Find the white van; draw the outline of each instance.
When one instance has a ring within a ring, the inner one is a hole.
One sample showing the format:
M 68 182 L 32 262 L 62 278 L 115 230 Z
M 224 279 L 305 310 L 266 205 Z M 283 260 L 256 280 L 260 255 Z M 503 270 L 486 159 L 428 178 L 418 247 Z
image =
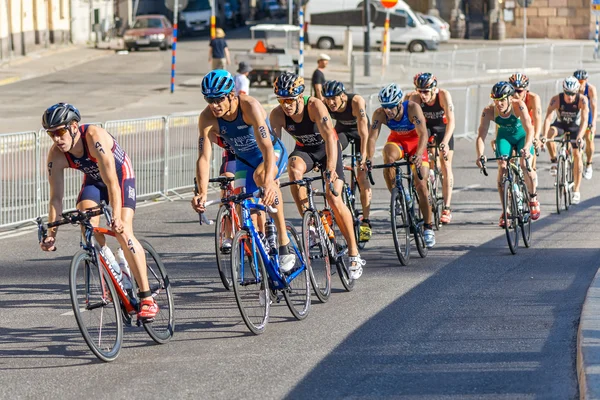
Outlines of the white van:
M 180 19 L 182 23 L 180 26 L 181 35 L 184 36 L 199 32 L 205 32 L 210 30 L 211 9 L 209 0 L 190 0 L 187 7 L 180 13 Z
M 392 16 L 390 24 L 390 41 L 393 48 L 406 49 L 411 52 L 423 52 L 427 50 L 437 50 L 440 39 L 439 34 L 423 20 L 404 2 L 400 0 L 392 11 Z M 329 49 L 335 46 L 342 46 L 347 26 L 319 25 L 311 23 L 311 14 L 345 11 L 362 8 L 363 0 L 328 0 L 315 2 L 311 1 L 307 4 L 307 30 L 308 42 L 311 46 L 323 49 Z M 354 19 L 349 23 L 352 34 L 354 47 L 364 47 L 364 27 Z M 379 23 L 371 28 L 371 46 L 376 47 L 381 43 L 383 36 L 383 23 Z M 406 18 L 406 27 L 394 23 L 393 15 L 399 15 Z M 385 14 L 385 9 L 377 8 L 380 14 L 378 19 L 383 18 L 381 14 Z

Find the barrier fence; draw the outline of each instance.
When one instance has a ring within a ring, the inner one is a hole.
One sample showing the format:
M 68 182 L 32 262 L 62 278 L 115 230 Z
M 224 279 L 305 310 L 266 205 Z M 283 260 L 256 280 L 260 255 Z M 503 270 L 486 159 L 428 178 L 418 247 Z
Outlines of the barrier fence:
M 130 156 L 136 176 L 137 195 L 140 200 L 155 197 L 178 195 L 180 191 L 188 191 L 193 187 L 198 149 L 198 112 L 148 118 L 113 121 L 94 124 L 102 126 L 112 134 Z M 49 186 L 47 182 L 47 155 L 53 143 L 43 129 L 37 132 L 33 131 L 16 133 L 0 134 L 0 228 L 18 225 L 33 221 L 39 216 L 47 215 L 49 196 Z M 489 103 L 490 83 L 459 87 L 443 87 L 451 93 L 455 107 L 455 138 L 475 139 L 482 109 Z M 63 202 L 65 210 L 73 207 L 80 189 L 83 175 L 78 171 L 69 168 L 65 172 L 65 191 Z M 530 90 L 540 95 L 543 115 L 552 96 L 561 91 L 561 80 L 532 81 Z M 211 166 L 211 177 L 217 176 L 221 162 L 222 149 L 213 145 L 213 158 Z M 369 115 L 378 107 L 378 92 L 365 96 Z M 282 141 L 290 153 L 294 147 L 294 139 L 289 135 L 284 133 Z M 384 127 L 377 142 L 378 146 L 384 146 L 389 130 Z M 600 75 L 590 75 L 589 82 L 600 87 Z M 271 104 L 266 107 L 268 114 L 275 104 Z M 502 78 L 508 79 L 508 74 Z

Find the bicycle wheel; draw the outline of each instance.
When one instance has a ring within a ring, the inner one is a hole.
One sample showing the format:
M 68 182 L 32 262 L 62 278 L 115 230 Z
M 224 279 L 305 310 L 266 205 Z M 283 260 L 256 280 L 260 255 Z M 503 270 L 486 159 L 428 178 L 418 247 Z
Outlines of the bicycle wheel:
M 563 202 L 566 197 L 564 197 L 564 191 L 566 190 L 565 181 L 564 179 L 566 175 L 564 170 L 565 166 L 565 162 L 564 157 L 560 156 L 557 163 L 557 170 L 555 187 L 556 189 L 556 205 L 557 213 L 560 214 L 563 206 Z
M 266 270 L 262 258 L 259 254 L 255 254 L 253 248 L 253 237 L 245 230 L 241 230 L 236 233 L 233 240 L 231 257 L 232 277 L 232 282 L 237 304 L 244 322 L 250 331 L 255 334 L 259 334 L 263 333 L 268 322 L 270 303 L 269 285 Z
M 231 273 L 231 249 L 227 249 L 223 252 L 223 244 L 226 239 L 231 238 L 226 234 L 228 226 L 230 230 L 234 230 L 231 212 L 227 206 L 220 206 L 215 222 L 215 248 L 218 271 L 222 282 L 226 290 L 232 290 Z
M 397 187 L 392 190 L 390 207 L 392 234 L 396 253 L 401 265 L 405 266 L 408 265 L 410 254 L 410 247 L 409 224 L 405 198 Z
M 353 223 L 353 229 L 355 237 L 356 242 L 359 249 L 364 249 L 366 242 L 360 242 L 360 221 L 358 217 L 358 213 L 354 206 L 355 200 L 351 192 L 350 186 L 345 182 L 342 192 L 342 197 L 344 203 L 350 211 Z
M 512 254 L 516 254 L 518 243 L 518 213 L 516 201 L 513 190 L 512 183 L 505 179 L 503 195 L 504 204 L 505 232 L 509 248 Z
M 438 216 L 440 220 L 436 219 L 435 221 L 438 226 L 438 230 L 442 227 L 441 218 L 442 213 L 444 205 L 443 188 L 443 176 L 440 170 L 436 168 L 434 188 L 435 190 L 435 196 L 434 198 L 437 204 Z
M 412 191 L 414 212 L 415 221 L 412 222 L 413 228 L 413 235 L 417 250 L 421 258 L 425 258 L 428 253 L 428 249 L 425 244 L 424 239 L 424 235 L 423 216 L 420 209 L 418 195 L 413 185 Z
M 441 226 L 441 210 L 438 203 L 437 198 L 437 190 L 431 180 L 428 180 L 428 190 L 429 196 L 428 201 L 431 207 L 432 211 L 434 225 L 434 229 L 439 230 Z
M 564 187 L 564 198 L 565 210 L 568 210 L 570 205 L 572 204 L 572 187 L 574 180 L 573 174 L 574 166 L 572 158 L 564 161 L 564 171 L 565 177 L 563 181 L 565 182 Z
M 529 248 L 531 244 L 531 211 L 529 203 L 530 199 L 527 187 L 525 183 L 521 179 L 520 185 L 520 189 L 523 196 L 522 202 L 523 202 L 519 220 L 524 246 L 527 248 Z
M 70 292 L 72 307 L 77 323 L 85 341 L 94 354 L 102 361 L 108 362 L 116 359 L 121 347 L 123 336 L 123 323 L 118 295 L 111 279 L 102 266 L 99 271 L 98 265 L 94 264 L 87 252 L 83 250 L 79 250 L 72 259 L 70 270 Z
M 295 228 L 288 223 L 286 223 L 287 234 L 290 241 L 290 246 L 295 254 L 296 258 L 294 267 L 287 275 L 292 276 L 296 274 L 294 278 L 290 281 L 286 278 L 289 286 L 283 290 L 283 294 L 289 309 L 294 317 L 299 320 L 305 319 L 308 315 L 311 303 L 310 288 L 310 280 L 309 276 L 310 264 L 307 263 L 301 243 Z
M 349 258 L 347 241 L 342 234 L 336 222 L 332 211 L 326 208 L 322 213 L 328 214 L 327 219 L 333 223 L 330 226 L 333 230 L 335 238 L 332 241 L 336 254 L 335 260 L 338 273 L 343 286 L 346 291 L 353 291 L 355 283 L 354 280 L 350 278 L 348 269 L 350 265 Z
M 311 211 L 306 211 L 303 216 L 302 228 L 304 251 L 307 262 L 310 266 L 309 271 L 311 284 L 316 295 L 319 300 L 324 303 L 328 301 L 331 293 L 331 275 L 330 262 L 326 245 L 326 239 L 323 235 L 320 226 L 318 213 Z
M 172 289 L 169 278 L 163 263 L 160 257 L 150 243 L 144 240 L 138 240 L 145 252 L 145 257 L 147 268 L 148 283 L 154 299 L 159 307 L 159 311 L 152 321 L 142 323 L 149 336 L 158 344 L 163 344 L 169 341 L 172 337 L 174 333 L 174 309 L 172 293 Z

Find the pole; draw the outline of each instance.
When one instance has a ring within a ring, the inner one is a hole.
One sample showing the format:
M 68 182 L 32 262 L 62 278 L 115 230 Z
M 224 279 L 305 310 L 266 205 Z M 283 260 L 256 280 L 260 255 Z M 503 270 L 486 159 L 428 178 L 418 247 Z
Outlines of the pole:
M 596 59 L 597 61 L 599 54 L 599 17 L 600 16 L 596 15 L 596 21 L 595 38 L 595 42 L 594 59 Z
M 523 24 L 524 28 L 523 35 L 523 44 L 525 47 L 527 35 L 527 0 L 526 1 L 525 6 L 523 12 Z
M 291 25 L 293 24 L 293 0 L 288 0 L 288 24 Z
M 370 76 L 370 62 L 369 58 L 370 46 L 370 38 L 371 30 L 370 23 L 371 19 L 370 10 L 370 0 L 365 0 L 363 4 L 363 13 L 365 30 L 364 35 L 364 76 Z
M 299 7 L 299 25 L 300 29 L 299 34 L 299 52 L 298 69 L 298 75 L 304 77 L 304 12 L 302 8 L 303 7 Z
M 179 4 L 179 0 L 175 0 L 174 7 L 173 35 L 172 52 L 172 60 L 171 77 L 171 81 L 170 92 L 174 94 L 175 85 L 175 81 L 176 59 L 176 50 L 178 31 L 178 18 Z
M 389 63 L 389 55 L 390 51 L 389 34 L 390 11 L 391 10 L 387 9 L 386 8 L 386 18 L 384 23 L 383 46 L 382 51 L 383 49 L 382 60 L 382 65 L 386 67 Z
M 210 5 L 211 3 L 211 10 L 210 25 L 210 29 L 211 39 L 214 39 L 216 35 L 216 7 L 215 0 L 211 0 Z

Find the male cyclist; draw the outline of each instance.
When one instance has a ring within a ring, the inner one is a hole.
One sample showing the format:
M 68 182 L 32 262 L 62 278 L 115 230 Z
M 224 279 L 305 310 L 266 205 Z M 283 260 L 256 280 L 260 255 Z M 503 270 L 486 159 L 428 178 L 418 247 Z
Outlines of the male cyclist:
M 355 141 L 358 151 L 357 155 L 366 155 L 368 140 L 368 127 L 369 123 L 366 111 L 366 104 L 364 98 L 357 94 L 347 93 L 342 82 L 332 80 L 324 83 L 322 93 L 324 102 L 328 109 L 332 118 L 336 120 L 335 131 L 337 132 L 342 151 L 347 147 L 351 138 Z M 365 165 L 366 160 L 361 158 L 357 174 L 357 179 L 360 190 L 360 197 L 363 213 L 363 217 L 359 232 L 359 241 L 368 241 L 371 237 L 372 232 L 369 217 L 372 192 L 367 176 Z
M 540 137 L 543 123 L 542 118 L 542 109 L 540 96 L 534 93 L 529 90 L 529 79 L 526 75 L 519 73 L 515 73 L 509 77 L 509 82 L 515 89 L 515 94 L 513 95 L 515 98 L 524 102 L 526 106 L 534 127 L 534 146 L 538 147 L 541 146 Z M 534 151 L 534 153 L 531 164 L 532 169 L 536 170 L 537 157 Z
M 47 161 L 48 178 L 50 186 L 50 196 L 48 221 L 53 222 L 59 219 L 62 213 L 64 190 L 64 169 L 71 168 L 84 172 L 83 184 L 77 200 L 77 209 L 82 210 L 98 206 L 103 200 L 110 204 L 113 210 L 111 226 L 139 286 L 140 309 L 138 313 L 138 319 L 153 319 L 159 310 L 150 290 L 147 277 L 147 268 L 143 249 L 133 233 L 132 223 L 136 205 L 135 178 L 130 159 L 117 142 L 107 131 L 100 127 L 92 125 L 79 125 L 81 118 L 79 111 L 72 105 L 64 103 L 58 103 L 47 109 L 42 116 L 42 125 L 54 143 L 48 154 Z M 58 227 L 48 229 L 48 236 L 41 244 L 42 251 L 54 251 Z M 104 252 L 108 252 L 104 235 L 96 233 L 95 237 Z M 92 225 L 99 226 L 100 216 L 91 219 Z
M 271 123 L 276 135 L 281 136 L 283 130 L 287 131 L 296 141 L 295 150 L 290 154 L 288 171 L 290 180 L 299 180 L 303 178 L 304 174 L 313 170 L 318 163 L 322 171 L 327 183 L 332 183 L 336 192 L 340 195 L 343 188 L 343 167 L 341 149 L 339 142 L 326 106 L 317 98 L 309 96 L 303 96 L 305 86 L 303 78 L 293 73 L 285 72 L 278 77 L 274 84 L 274 91 L 279 104 L 270 114 Z M 348 251 L 350 263 L 349 274 L 351 279 L 358 279 L 362 274 L 363 267 L 366 263 L 359 254 L 353 227 L 352 215 L 344 203 L 341 196 L 334 196 L 327 184 L 326 194 L 328 202 L 332 209 L 339 227 L 348 245 Z M 291 185 L 291 192 L 301 216 L 307 205 L 307 196 L 305 188 Z
M 444 207 L 440 220 L 444 224 L 450 223 L 452 219 L 451 208 L 451 200 L 453 184 L 453 176 L 452 165 L 454 145 L 453 133 L 455 128 L 455 123 L 454 108 L 451 96 L 448 90 L 437 88 L 437 78 L 430 73 L 422 73 L 414 80 L 416 93 L 409 99 L 421 106 L 426 121 L 426 125 L 430 136 L 435 136 L 435 142 L 439 147 L 443 157 L 440 157 L 442 173 L 444 177 L 442 190 L 444 201 Z M 437 160 L 431 160 L 433 164 Z
M 396 84 L 392 83 L 382 89 L 379 94 L 379 101 L 382 106 L 373 113 L 368 152 L 368 160 L 372 159 L 375 149 L 375 143 L 380 133 L 381 126 L 385 124 L 391 131 L 383 151 L 383 163 L 391 163 L 403 159 L 407 154 L 416 168 L 420 168 L 423 180 L 419 179 L 416 173 L 414 182 L 419 198 L 419 206 L 424 218 L 424 239 L 426 247 L 430 248 L 435 245 L 435 235 L 433 229 L 433 216 L 429 201 L 427 182 L 429 175 L 429 170 L 427 146 L 428 140 L 425 118 L 420 106 L 414 102 L 409 100 L 402 102 L 403 95 L 402 91 Z M 395 185 L 395 168 L 387 168 L 384 172 L 384 178 L 391 193 Z
M 526 168 L 525 157 L 530 159 L 533 152 L 534 129 L 531 120 L 524 102 L 513 97 L 515 89 L 509 82 L 502 81 L 495 84 L 492 88 L 490 96 L 494 103 L 484 107 L 481 117 L 476 142 L 477 166 L 482 168 L 481 158 L 484 154 L 485 147 L 484 143 L 488 133 L 489 126 L 492 121 L 496 123 L 496 148 L 495 153 L 496 157 L 511 156 L 514 147 L 521 156 L 521 165 L 525 173 L 524 177 L 530 196 L 530 207 L 532 220 L 537 220 L 540 215 L 540 204 L 537 198 L 535 182 L 535 171 L 528 172 Z M 507 166 L 505 161 L 498 160 L 498 175 L 497 179 L 498 191 L 502 204 L 503 196 L 502 177 Z M 507 222 L 503 212 L 499 221 L 499 226 L 503 228 Z
M 581 69 L 574 72 L 574 77 L 580 82 L 580 93 L 587 97 L 589 110 L 587 125 L 588 134 L 585 135 L 586 148 L 585 148 L 587 159 L 586 167 L 583 173 L 583 177 L 588 180 L 592 178 L 593 172 L 592 165 L 595 148 L 594 139 L 596 131 L 597 113 L 597 92 L 596 87 L 588 82 L 588 75 L 587 71 Z
M 294 267 L 295 257 L 288 249 L 289 239 L 286 233 L 282 196 L 277 180 L 286 167 L 287 151 L 279 139 L 272 136 L 266 112 L 257 100 L 247 95 L 236 96 L 234 90 L 234 80 L 230 73 L 224 70 L 213 70 L 202 79 L 202 92 L 208 104 L 199 117 L 199 154 L 196 171 L 199 191 L 192 201 L 192 207 L 198 212 L 204 212 L 207 196 L 212 146 L 208 143 L 211 135 L 217 135 L 232 148 L 236 157 L 235 185 L 237 189 L 245 188 L 247 194 L 263 187 L 263 203 L 268 206 L 274 206 L 277 210 L 274 217 L 278 234 L 281 271 L 288 272 Z
M 569 134 L 571 140 L 576 140 L 577 145 L 573 146 L 574 168 L 574 188 L 572 200 L 572 204 L 580 204 L 580 186 L 581 182 L 583 165 L 581 153 L 583 138 L 587 128 L 587 123 L 583 120 L 588 114 L 588 105 L 587 98 L 579 92 L 580 86 L 577 78 L 571 76 L 566 78 L 563 82 L 563 92 L 553 96 L 548 107 L 543 128 L 544 135 L 542 142 L 565 134 Z M 548 141 L 547 145 L 552 164 L 551 171 L 553 175 L 556 175 L 557 166 L 556 165 L 557 159 L 556 144 Z M 552 123 L 554 112 L 556 112 L 556 121 Z

